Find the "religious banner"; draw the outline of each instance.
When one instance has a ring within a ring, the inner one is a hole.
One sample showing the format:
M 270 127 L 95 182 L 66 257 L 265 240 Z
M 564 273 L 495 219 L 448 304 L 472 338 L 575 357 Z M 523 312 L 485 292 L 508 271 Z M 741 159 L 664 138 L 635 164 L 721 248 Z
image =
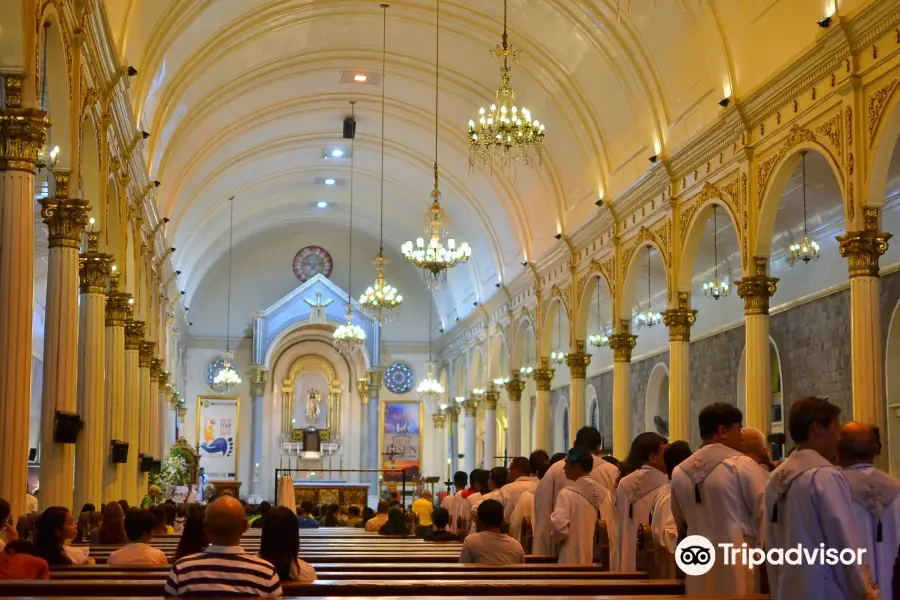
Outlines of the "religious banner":
M 382 437 L 381 450 L 382 454 L 381 461 L 385 481 L 401 481 L 403 477 L 400 472 L 388 473 L 387 469 L 405 469 L 408 483 L 420 474 L 421 462 L 423 406 L 419 401 L 382 401 L 381 406 L 381 429 Z
M 197 421 L 197 439 L 199 447 L 199 466 L 204 469 L 205 474 L 210 481 L 237 480 L 240 399 L 236 397 L 200 396 L 198 400 Z

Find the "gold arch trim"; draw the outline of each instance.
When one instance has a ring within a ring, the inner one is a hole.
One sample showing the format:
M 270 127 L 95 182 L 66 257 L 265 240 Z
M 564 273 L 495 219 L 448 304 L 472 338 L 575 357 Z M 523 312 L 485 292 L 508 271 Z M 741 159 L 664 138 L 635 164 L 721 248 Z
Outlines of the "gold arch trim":
M 294 413 L 296 399 L 294 393 L 296 381 L 305 374 L 318 374 L 328 383 L 326 425 L 327 434 L 323 436 L 323 440 L 332 439 L 340 434 L 340 402 L 342 391 L 341 382 L 337 379 L 334 366 L 329 360 L 319 354 L 306 354 L 296 359 L 290 368 L 288 376 L 283 382 L 282 391 L 282 433 L 286 435 L 290 434 L 293 428 L 291 421 Z

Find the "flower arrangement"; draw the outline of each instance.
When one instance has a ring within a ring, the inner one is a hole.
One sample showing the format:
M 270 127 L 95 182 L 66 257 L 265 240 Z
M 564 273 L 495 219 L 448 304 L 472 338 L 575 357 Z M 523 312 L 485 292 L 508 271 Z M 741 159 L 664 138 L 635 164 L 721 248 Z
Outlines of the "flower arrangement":
M 163 460 L 159 471 L 151 471 L 149 474 L 149 482 L 159 486 L 162 496 L 166 498 L 171 498 L 176 486 L 185 485 L 189 477 L 189 469 L 188 462 L 181 456 L 174 452 L 171 455 Z

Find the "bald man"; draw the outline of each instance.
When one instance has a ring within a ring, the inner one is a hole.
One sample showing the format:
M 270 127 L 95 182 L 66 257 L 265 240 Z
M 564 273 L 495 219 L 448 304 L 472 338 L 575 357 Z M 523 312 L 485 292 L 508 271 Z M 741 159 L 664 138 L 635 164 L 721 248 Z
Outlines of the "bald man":
M 770 473 L 774 468 L 769 456 L 765 434 L 757 428 L 748 426 L 742 429 L 742 437 L 743 453 L 750 457 Z
M 254 555 L 246 553 L 240 545 L 241 538 L 248 527 L 245 511 L 240 502 L 232 496 L 224 495 L 207 506 L 204 519 L 204 530 L 211 543 L 205 551 L 184 557 L 175 562 L 169 574 L 165 588 L 165 596 L 194 596 L 198 595 L 276 597 L 282 596 L 279 575 L 270 563 Z
M 883 598 L 889 597 L 892 583 L 894 563 L 900 541 L 900 482 L 874 467 L 872 463 L 879 450 L 880 442 L 876 431 L 872 426 L 850 420 L 841 427 L 838 448 L 838 463 L 850 487 L 852 498 L 852 512 L 868 555 L 868 560 Z

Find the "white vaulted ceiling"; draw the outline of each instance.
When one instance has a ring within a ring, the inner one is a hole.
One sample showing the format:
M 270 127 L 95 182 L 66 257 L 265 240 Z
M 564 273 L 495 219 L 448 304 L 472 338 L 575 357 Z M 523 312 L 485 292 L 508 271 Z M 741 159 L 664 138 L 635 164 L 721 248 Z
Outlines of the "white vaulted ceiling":
M 442 0 L 441 5 L 441 95 L 439 146 L 444 204 L 452 219 L 451 234 L 472 244 L 474 259 L 451 274 L 451 285 L 435 299 L 440 319 L 449 326 L 496 291 L 495 283 L 518 276 L 523 256 L 538 259 L 558 244 L 553 235 L 573 231 L 594 214 L 597 197 L 614 198 L 646 171 L 650 154 L 670 154 L 720 117 L 719 98 L 747 96 L 821 36 L 815 22 L 834 8 L 828 0 L 509 0 L 510 42 L 524 51 L 511 76 L 519 104 L 527 106 L 547 127 L 544 173 L 468 172 L 466 124 L 480 106 L 489 105 L 499 81 L 498 65 L 487 53 L 501 38 L 503 3 L 499 0 Z M 348 101 L 357 100 L 355 227 L 370 241 L 378 237 L 381 85 L 341 83 L 344 73 L 364 72 L 381 79 L 382 15 L 378 0 L 106 0 L 107 20 L 122 61 L 139 69 L 130 86 L 141 128 L 151 133 L 147 148 L 149 174 L 162 182 L 158 195 L 160 212 L 171 219 L 166 232 L 188 304 L 206 303 L 203 279 L 227 254 L 227 198 L 235 194 L 242 204 L 235 225 L 235 245 L 266 244 L 267 233 L 295 230 L 298 250 L 319 227 L 334 232 L 346 227 L 350 160 L 323 159 L 322 149 L 348 145 L 341 138 L 341 122 L 349 113 Z M 385 166 L 385 245 L 394 248 L 421 235 L 422 215 L 429 199 L 434 148 L 434 0 L 398 0 L 388 9 Z M 732 260 L 736 247 L 728 222 L 720 218 L 720 260 Z M 703 243 L 696 267 L 698 281 L 712 262 L 711 244 Z M 865 0 L 843 0 L 839 10 L 845 14 L 864 4 Z M 329 176 L 347 184 L 327 187 L 316 181 Z M 779 222 L 776 236 L 799 225 Z M 335 234 L 332 246 L 346 246 L 345 236 Z M 395 259 L 390 270 L 412 268 Z M 314 205 L 322 199 L 331 203 L 324 211 Z

